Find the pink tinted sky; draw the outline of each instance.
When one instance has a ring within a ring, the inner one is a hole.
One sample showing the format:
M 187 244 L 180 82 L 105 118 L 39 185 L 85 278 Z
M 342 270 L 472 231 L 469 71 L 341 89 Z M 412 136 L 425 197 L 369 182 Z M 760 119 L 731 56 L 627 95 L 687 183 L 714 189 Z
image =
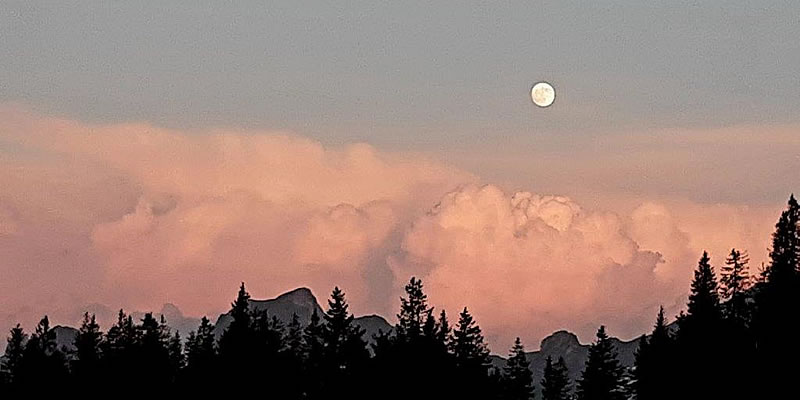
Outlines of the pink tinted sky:
M 224 311 L 242 280 L 256 298 L 269 298 L 299 286 L 309 286 L 321 301 L 336 284 L 346 291 L 355 313 L 394 316 L 403 284 L 413 275 L 423 278 L 432 304 L 453 314 L 466 305 L 474 311 L 494 350 L 500 352 L 518 335 L 533 346 L 555 329 L 570 329 L 587 341 L 600 323 L 622 338 L 633 338 L 649 327 L 660 304 L 673 316 L 683 307 L 692 270 L 702 250 L 707 249 L 718 267 L 731 247 L 749 250 L 754 268 L 766 259 L 769 235 L 786 198 L 746 202 L 697 201 L 670 190 L 707 182 L 707 193 L 730 186 L 761 184 L 759 171 L 781 168 L 780 159 L 743 157 L 769 148 L 800 150 L 795 126 L 740 126 L 723 129 L 661 132 L 645 144 L 639 135 L 611 134 L 591 148 L 592 156 L 554 154 L 531 160 L 510 153 L 409 153 L 384 151 L 363 142 L 331 147 L 292 132 L 237 130 L 173 130 L 146 123 L 100 124 L 44 115 L 19 105 L 0 106 L 0 327 L 5 330 L 18 321 L 29 327 L 45 312 L 59 323 L 75 324 L 83 310 L 93 304 L 132 310 L 160 309 L 163 303 L 174 302 L 189 316 L 214 315 Z M 654 180 L 640 192 L 623 190 L 619 182 Z M 726 154 L 730 141 L 742 144 L 749 152 Z M 615 148 L 647 148 L 621 157 Z M 731 175 L 725 171 L 745 169 L 752 174 Z M 773 184 L 791 190 L 791 179 Z M 479 167 L 500 160 L 495 169 Z M 707 154 L 686 150 L 707 147 Z M 659 181 L 673 183 L 657 191 Z M 534 181 L 544 180 L 544 194 Z

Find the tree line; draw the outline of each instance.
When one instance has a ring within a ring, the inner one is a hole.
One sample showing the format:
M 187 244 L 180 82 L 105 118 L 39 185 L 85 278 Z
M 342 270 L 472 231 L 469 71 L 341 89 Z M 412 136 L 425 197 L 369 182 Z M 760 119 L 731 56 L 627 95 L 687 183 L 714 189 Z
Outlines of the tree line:
M 71 350 L 59 349 L 46 315 L 29 335 L 18 325 L 10 331 L 0 373 L 0 392 L 51 387 L 66 389 L 97 388 L 118 389 L 134 383 L 166 391 L 197 392 L 219 391 L 248 393 L 255 389 L 270 399 L 337 399 L 352 398 L 431 399 L 454 398 L 512 400 L 532 400 L 536 385 L 543 400 L 597 400 L 701 398 L 761 398 L 784 397 L 798 375 L 800 291 L 800 207 L 792 195 L 772 234 L 769 264 L 751 274 L 747 253 L 733 248 L 717 274 L 706 251 L 702 254 L 694 273 L 687 309 L 670 325 L 662 307 L 651 333 L 640 338 L 633 368 L 624 368 L 604 327 L 600 325 L 579 380 L 571 383 L 564 359 L 547 359 L 542 379 L 535 383 L 521 339 L 516 338 L 502 367 L 494 367 L 481 329 L 466 307 L 452 324 L 445 310 L 437 312 L 428 305 L 421 280 L 412 277 L 406 287 L 392 332 L 379 332 L 370 344 L 351 314 L 343 291 L 335 287 L 321 316 L 315 311 L 306 325 L 295 315 L 289 323 L 249 307 L 249 295 L 243 282 L 230 310 L 231 322 L 217 340 L 211 320 L 203 317 L 198 328 L 183 340 L 178 332 L 172 333 L 165 320 L 148 313 L 138 322 L 121 310 L 116 323 L 103 333 L 93 315 L 85 314 Z

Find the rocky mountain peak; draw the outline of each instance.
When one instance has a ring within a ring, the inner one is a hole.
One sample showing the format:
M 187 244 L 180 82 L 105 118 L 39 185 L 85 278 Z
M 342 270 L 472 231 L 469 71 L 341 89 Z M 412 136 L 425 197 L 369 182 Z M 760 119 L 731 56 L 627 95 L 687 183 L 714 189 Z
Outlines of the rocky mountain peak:
M 542 340 L 540 350 L 545 353 L 562 353 L 566 350 L 572 348 L 580 347 L 581 345 L 579 342 L 578 337 L 574 334 L 565 330 L 560 330 L 555 332 Z

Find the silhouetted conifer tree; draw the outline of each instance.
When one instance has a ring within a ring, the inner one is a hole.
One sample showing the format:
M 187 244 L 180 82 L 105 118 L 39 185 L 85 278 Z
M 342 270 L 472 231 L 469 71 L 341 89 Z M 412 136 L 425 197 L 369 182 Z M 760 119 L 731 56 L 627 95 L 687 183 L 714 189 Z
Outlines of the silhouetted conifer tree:
M 756 349 L 755 344 L 755 337 L 751 329 L 754 305 L 752 300 L 753 296 L 752 283 L 748 268 L 749 256 L 745 253 L 732 248 L 721 271 L 720 283 L 723 314 L 725 318 L 722 325 L 717 342 L 717 350 L 720 354 L 717 362 L 720 379 L 726 379 L 725 375 L 734 374 L 743 367 L 754 362 Z M 722 384 L 718 394 L 727 398 L 750 397 L 750 385 Z
M 143 318 L 141 324 L 136 328 L 140 331 L 137 357 L 138 363 L 137 372 L 135 376 L 141 379 L 163 385 L 171 381 L 173 377 L 170 359 L 169 346 L 170 337 L 169 330 L 166 326 L 165 321 L 160 321 L 155 318 L 152 313 L 146 313 Z
M 484 368 L 489 364 L 488 361 L 489 352 L 484 340 L 481 330 L 466 307 L 461 312 L 457 327 L 453 331 L 452 347 L 454 356 L 458 366 L 463 367 L 477 367 Z
M 496 389 L 489 378 L 489 352 L 480 328 L 465 306 L 459 317 L 459 321 L 453 332 L 453 337 L 451 343 L 453 358 L 457 375 L 456 390 L 457 396 L 469 396 L 470 393 L 480 399 L 492 395 Z
M 635 356 L 634 379 L 634 389 L 638 400 L 657 399 L 668 399 L 673 397 L 674 387 L 676 381 L 674 353 L 675 348 L 673 339 L 668 329 L 663 307 L 661 307 L 653 330 L 649 338 L 643 335 L 640 340 L 638 349 Z
M 517 337 L 504 367 L 502 377 L 502 394 L 504 399 L 509 400 L 530 400 L 533 396 L 533 377 L 530 368 L 530 364 L 525 353 L 524 348 L 519 337 Z
M 287 326 L 284 341 L 284 347 L 280 356 L 283 372 L 284 385 L 285 389 L 283 392 L 286 399 L 302 399 L 304 390 L 303 385 L 303 364 L 305 360 L 304 349 L 303 327 L 296 312 Z
M 139 354 L 137 347 L 139 343 L 139 333 L 134 324 L 131 316 L 126 315 L 123 310 L 119 310 L 117 321 L 106 333 L 106 340 L 102 343 L 103 363 L 104 365 L 102 381 L 109 386 L 112 387 L 127 381 L 131 377 L 138 373 L 137 368 Z
M 393 335 L 382 331 L 376 338 L 371 381 L 376 391 L 381 387 L 393 386 L 392 397 L 405 399 L 421 397 L 423 393 L 419 388 L 424 387 L 424 395 L 432 398 L 446 396 L 449 384 L 453 377 L 452 366 L 445 341 L 440 340 L 442 330 L 433 313 L 433 309 L 427 306 L 427 296 L 424 292 L 422 281 L 413 277 L 405 287 L 405 296 L 401 297 L 400 311 L 397 315 L 399 321 L 395 326 Z M 401 382 L 416 382 L 418 385 L 406 385 Z M 448 335 L 449 327 L 445 326 L 444 335 Z
M 48 316 L 44 316 L 37 325 L 34 332 L 26 343 L 24 352 L 18 370 L 17 382 L 25 387 L 32 387 L 42 385 L 51 385 L 62 386 L 66 384 L 69 372 L 64 354 L 57 347 L 55 332 L 50 328 Z
M 317 399 L 324 398 L 324 390 L 322 382 L 324 374 L 325 348 L 325 342 L 323 336 L 323 326 L 320 317 L 316 309 L 312 313 L 309 324 L 305 327 L 303 332 L 304 372 L 305 383 L 304 390 L 305 398 L 312 399 Z
M 324 343 L 324 389 L 333 396 L 343 396 L 352 395 L 355 388 L 350 386 L 354 383 L 354 379 L 366 365 L 369 355 L 363 336 L 364 332 L 361 328 L 354 324 L 354 316 L 350 314 L 344 292 L 335 287 L 328 302 L 328 309 L 324 315 L 325 323 L 322 330 L 322 335 Z
M 695 324 L 702 327 L 718 323 L 722 317 L 722 310 L 720 306 L 719 289 L 715 274 L 713 268 L 710 264 L 710 259 L 707 252 L 704 251 L 702 256 L 694 273 L 694 278 L 691 284 L 691 293 L 689 297 L 688 310 L 686 317 L 686 321 L 680 323 Z
M 759 368 L 757 377 L 762 389 L 760 395 L 765 397 L 782 397 L 789 391 L 793 391 L 797 368 L 785 368 L 786 360 L 800 360 L 800 343 L 797 339 L 800 332 L 800 277 L 800 206 L 792 194 L 789 199 L 787 209 L 783 211 L 775 226 L 770 254 L 770 263 L 764 272 L 765 278 L 756 288 L 756 308 L 755 317 L 753 321 Z
M 559 357 L 558 361 L 553 362 L 552 357 L 548 356 L 546 360 L 546 364 L 543 373 L 543 377 L 540 384 L 542 396 L 543 400 L 568 400 L 571 398 L 570 393 L 570 387 L 569 372 L 563 357 Z
M 303 327 L 300 322 L 298 315 L 293 312 L 292 318 L 287 327 L 286 333 L 285 344 L 287 349 L 293 356 L 299 360 L 302 360 L 303 356 Z
M 168 345 L 169 364 L 173 380 L 177 381 L 178 376 L 185 367 L 186 361 L 182 340 L 178 331 L 176 331 L 174 335 L 170 339 Z
M 282 322 L 272 315 L 272 317 L 265 311 L 257 311 L 253 313 L 254 349 L 252 349 L 255 357 L 261 361 L 262 367 L 267 365 L 267 363 L 273 363 L 277 361 L 278 354 L 283 350 L 284 344 L 284 327 Z
M 215 377 L 217 357 L 216 350 L 216 343 L 214 333 L 214 327 L 210 322 L 208 318 L 204 316 L 196 332 L 190 332 L 186 342 L 186 373 L 187 387 L 198 387 L 204 385 L 211 379 Z
M 103 334 L 97 322 L 94 314 L 90 315 L 86 312 L 78 332 L 74 340 L 75 352 L 75 358 L 72 362 L 72 372 L 76 379 L 78 384 L 85 384 L 99 377 L 101 365 L 101 350 L 103 339 Z
M 595 342 L 590 346 L 585 368 L 577 386 L 577 397 L 581 400 L 624 400 L 626 389 L 623 384 L 624 369 L 620 365 L 617 353 L 609 337 L 605 331 L 605 327 L 601 326 L 598 330 Z
M 781 215 L 776 225 L 776 229 L 772 238 L 772 247 L 770 253 L 771 262 L 767 271 L 767 282 L 777 287 L 785 285 L 790 287 L 795 284 L 798 277 L 798 268 L 800 268 L 800 232 L 800 206 L 792 194 L 789 199 L 787 208 Z
M 20 368 L 25 349 L 25 344 L 27 340 L 27 335 L 18 323 L 10 332 L 7 342 L 1 369 L 4 376 L 0 378 L 9 384 L 15 384 L 20 374 Z
M 401 298 L 401 307 L 400 312 L 397 316 L 398 320 L 395 330 L 399 340 L 412 341 L 416 340 L 422 333 L 423 325 L 431 310 L 427 305 L 427 295 L 424 295 L 422 281 L 412 277 L 409 283 L 405 287 L 406 296 Z
M 230 382 L 243 381 L 255 381 L 259 376 L 260 361 L 255 356 L 259 350 L 259 345 L 256 341 L 256 334 L 252 314 L 249 307 L 250 296 L 242 282 L 236 299 L 232 304 L 229 314 L 232 320 L 220 337 L 218 350 L 220 366 L 220 370 L 225 381 Z M 238 386 L 234 388 L 237 392 L 244 393 L 244 387 Z
M 750 286 L 750 278 L 748 268 L 749 258 L 747 254 L 732 248 L 730 255 L 726 259 L 725 265 L 721 269 L 721 277 L 720 282 L 722 299 L 724 302 L 724 309 L 726 317 L 736 324 L 746 325 L 749 321 L 749 314 L 747 300 L 748 295 L 747 291 Z
M 723 312 L 719 297 L 719 289 L 714 270 L 710 263 L 707 252 L 704 252 L 694 273 L 688 305 L 688 312 L 678 318 L 679 329 L 677 339 L 684 365 L 680 365 L 678 369 L 682 372 L 677 378 L 679 382 L 685 382 L 681 387 L 684 391 L 681 396 L 698 396 L 703 397 L 715 395 L 715 384 L 720 378 L 721 370 L 720 363 L 724 356 L 722 340 L 724 340 L 724 330 Z
M 242 283 L 238 292 L 236 300 L 232 303 L 229 314 L 232 319 L 229 325 L 222 334 L 219 345 L 219 351 L 220 355 L 224 360 L 231 359 L 235 359 L 239 360 L 251 350 L 253 339 L 253 330 L 252 317 L 249 307 L 250 294 L 246 291 L 244 283 Z
M 436 338 L 438 343 L 446 349 L 450 348 L 451 344 L 452 334 L 452 330 L 449 324 L 445 309 L 440 312 L 438 323 L 438 330 L 436 333 Z
M 259 374 L 263 379 L 267 378 L 274 382 L 279 383 L 278 385 L 273 385 L 272 392 L 276 397 L 283 398 L 289 397 L 285 390 L 288 390 L 287 382 L 286 367 L 284 357 L 284 327 L 282 322 L 277 319 L 277 317 L 271 316 L 265 311 L 255 311 L 253 314 L 254 336 L 255 337 L 251 356 L 254 361 L 254 366 L 259 370 Z

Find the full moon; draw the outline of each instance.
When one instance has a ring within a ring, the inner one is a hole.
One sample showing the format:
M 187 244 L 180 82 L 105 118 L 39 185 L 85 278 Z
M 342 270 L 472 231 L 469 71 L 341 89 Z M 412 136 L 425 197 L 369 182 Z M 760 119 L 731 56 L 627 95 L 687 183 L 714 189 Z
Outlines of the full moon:
M 554 103 L 555 97 L 555 90 L 552 85 L 546 82 L 538 82 L 532 87 L 531 92 L 531 98 L 534 103 L 538 106 L 543 108 L 548 107 Z

